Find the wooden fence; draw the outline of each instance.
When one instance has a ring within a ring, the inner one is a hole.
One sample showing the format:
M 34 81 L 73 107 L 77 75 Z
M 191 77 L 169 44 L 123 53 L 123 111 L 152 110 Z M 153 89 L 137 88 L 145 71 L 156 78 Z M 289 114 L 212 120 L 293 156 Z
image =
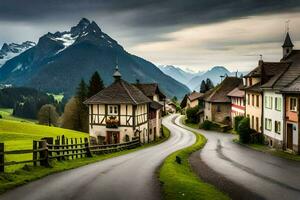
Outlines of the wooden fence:
M 50 166 L 50 160 L 55 159 L 59 161 L 82 158 L 85 157 L 92 157 L 93 154 L 105 154 L 135 148 L 141 145 L 139 138 L 135 138 L 129 142 L 117 144 L 101 145 L 90 145 L 88 138 L 71 138 L 69 139 L 63 136 L 55 139 L 51 138 L 43 138 L 40 140 L 34 140 L 32 149 L 21 150 L 17 150 L 5 151 L 4 143 L 0 143 L 0 172 L 4 172 L 5 166 L 29 163 L 33 163 L 34 166 L 40 165 L 45 167 Z M 24 154 L 32 153 L 32 160 L 14 161 L 5 162 L 5 155 L 13 154 L 16 155 Z

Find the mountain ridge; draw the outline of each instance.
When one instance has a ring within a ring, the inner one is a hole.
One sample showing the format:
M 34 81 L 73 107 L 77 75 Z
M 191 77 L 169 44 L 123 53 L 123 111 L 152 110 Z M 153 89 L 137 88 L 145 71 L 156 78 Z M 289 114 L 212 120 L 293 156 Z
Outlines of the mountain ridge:
M 186 86 L 161 72 L 155 65 L 148 61 L 127 52 L 118 42 L 102 31 L 98 25 L 93 21 L 91 23 L 88 19 L 84 18 L 75 26 L 71 27 L 69 31 L 48 33 L 39 38 L 37 45 L 23 52 L 17 56 L 7 61 L 0 69 L 0 83 L 11 83 L 17 86 L 26 86 L 35 88 L 43 91 L 59 93 L 63 92 L 69 96 L 74 94 L 75 89 L 81 78 L 88 80 L 95 71 L 99 72 L 106 86 L 113 81 L 112 75 L 117 61 L 124 79 L 129 82 L 134 82 L 138 79 L 142 82 L 154 82 L 158 83 L 167 96 L 171 97 L 175 95 L 181 99 L 189 90 Z

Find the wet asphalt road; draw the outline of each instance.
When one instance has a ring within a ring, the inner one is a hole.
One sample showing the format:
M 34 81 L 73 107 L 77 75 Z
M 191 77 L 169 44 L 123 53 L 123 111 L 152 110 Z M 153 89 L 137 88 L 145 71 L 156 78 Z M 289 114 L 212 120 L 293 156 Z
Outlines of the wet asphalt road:
M 157 180 L 155 172 L 165 158 L 174 151 L 189 146 L 195 142 L 195 136 L 190 132 L 178 127 L 171 122 L 175 115 L 163 119 L 163 124 L 171 130 L 171 137 L 165 142 L 161 144 L 138 151 L 129 154 L 106 160 L 71 170 L 51 175 L 41 179 L 9 191 L 0 196 L 1 200 L 60 200 L 78 199 L 79 200 L 128 200 L 132 199 L 145 200 L 153 200 L 160 199 L 160 191 L 159 184 Z
M 237 184 L 240 185 L 266 199 L 279 200 L 296 200 L 300 199 L 300 162 L 291 161 L 253 150 L 232 142 L 234 135 L 218 133 L 219 132 L 199 130 L 184 127 L 190 130 L 195 130 L 203 134 L 208 140 L 203 150 L 199 152 L 199 156 L 204 163 L 208 165 L 211 169 Z M 184 126 L 181 123 L 180 126 Z

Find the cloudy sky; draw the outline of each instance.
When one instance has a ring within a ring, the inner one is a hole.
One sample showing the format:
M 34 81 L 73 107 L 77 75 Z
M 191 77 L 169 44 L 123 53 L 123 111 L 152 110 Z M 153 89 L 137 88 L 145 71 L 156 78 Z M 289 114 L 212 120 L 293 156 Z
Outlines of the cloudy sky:
M 244 71 L 253 68 L 257 63 L 260 53 L 265 61 L 276 61 L 280 59 L 282 54 L 281 46 L 285 35 L 285 21 L 290 20 L 290 33 L 296 47 L 300 48 L 300 0 L 294 0 L 174 0 L 62 0 L 0 0 L 0 46 L 5 42 L 21 42 L 26 40 L 37 41 L 40 36 L 48 32 L 68 30 L 83 17 L 93 20 L 100 26 L 102 30 L 118 41 L 128 51 L 145 58 L 157 64 L 169 64 L 196 71 L 205 70 L 217 65 L 222 65 L 233 71 L 235 70 Z

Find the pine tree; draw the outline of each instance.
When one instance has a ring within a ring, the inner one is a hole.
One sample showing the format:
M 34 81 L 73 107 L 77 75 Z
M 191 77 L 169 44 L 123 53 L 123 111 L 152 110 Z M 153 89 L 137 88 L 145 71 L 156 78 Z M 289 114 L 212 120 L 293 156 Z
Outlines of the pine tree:
M 202 80 L 200 88 L 200 93 L 205 93 L 207 91 L 207 87 L 205 82 L 206 81 Z
M 88 91 L 87 86 L 84 80 L 82 78 L 81 80 L 78 87 L 77 86 L 76 93 L 76 97 L 78 100 L 79 101 L 83 104 L 83 103 L 87 98 Z
M 206 85 L 207 91 L 213 88 L 214 88 L 214 86 L 212 82 L 208 77 L 206 80 Z
M 98 72 L 96 71 L 92 76 L 89 82 L 88 91 L 88 97 L 90 97 L 96 94 L 103 89 L 104 89 L 104 85 L 102 80 Z

